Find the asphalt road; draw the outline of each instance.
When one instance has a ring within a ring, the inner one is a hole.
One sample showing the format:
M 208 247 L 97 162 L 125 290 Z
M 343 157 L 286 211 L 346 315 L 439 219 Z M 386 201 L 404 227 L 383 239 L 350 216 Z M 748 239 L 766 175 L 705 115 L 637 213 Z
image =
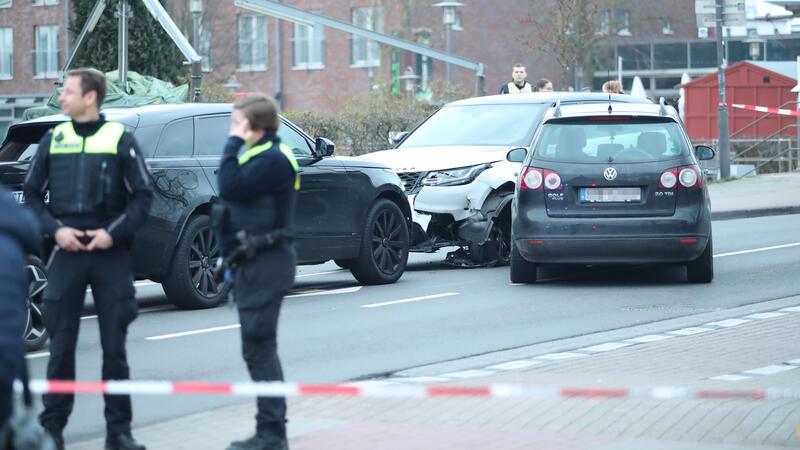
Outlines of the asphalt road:
M 507 268 L 451 269 L 442 264 L 444 254 L 412 255 L 408 271 L 398 283 L 388 286 L 360 287 L 349 273 L 329 264 L 300 268 L 294 293 L 285 301 L 281 322 L 279 346 L 287 379 L 294 381 L 342 381 L 384 375 L 417 366 L 715 310 L 720 310 L 800 294 L 800 215 L 714 222 L 715 280 L 711 285 L 689 285 L 684 282 L 684 271 L 679 267 L 567 268 L 545 270 L 545 281 L 532 285 L 510 285 Z M 246 369 L 240 357 L 240 343 L 235 310 L 225 307 L 200 311 L 179 311 L 168 305 L 158 285 L 144 285 L 137 287 L 142 310 L 128 337 L 129 358 L 133 379 L 155 379 L 227 381 L 247 380 Z M 134 427 L 242 401 L 225 397 L 134 398 Z M 69 443 L 103 435 L 102 399 L 96 396 L 79 396 L 66 436 Z M 101 354 L 97 327 L 89 305 L 83 320 L 78 352 L 78 378 L 89 380 L 100 377 Z M 46 353 L 28 355 L 34 378 L 45 377 Z

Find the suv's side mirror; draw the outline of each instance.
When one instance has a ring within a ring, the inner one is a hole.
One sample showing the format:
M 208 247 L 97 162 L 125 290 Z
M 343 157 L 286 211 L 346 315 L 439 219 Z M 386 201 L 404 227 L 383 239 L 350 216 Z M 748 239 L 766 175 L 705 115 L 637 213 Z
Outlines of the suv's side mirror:
M 695 147 L 695 152 L 699 160 L 703 161 L 708 160 L 712 160 L 715 155 L 715 151 L 711 147 L 703 145 L 699 145 Z
M 507 161 L 515 163 L 522 163 L 527 155 L 527 149 L 523 148 L 516 148 L 509 151 L 506 156 Z
M 317 138 L 315 141 L 315 154 L 319 157 L 328 157 L 333 155 L 335 150 L 335 144 L 327 138 Z
M 405 137 L 409 135 L 409 131 L 402 131 L 397 133 L 392 136 L 390 136 L 389 140 L 390 144 L 394 147 L 398 145 L 399 143 L 405 139 Z

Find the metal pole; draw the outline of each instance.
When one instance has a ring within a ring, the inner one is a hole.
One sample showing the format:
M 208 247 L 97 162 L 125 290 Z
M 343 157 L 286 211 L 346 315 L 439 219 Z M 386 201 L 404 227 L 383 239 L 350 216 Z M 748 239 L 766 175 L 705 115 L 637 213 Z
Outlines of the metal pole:
M 192 45 L 196 50 L 200 48 L 200 36 L 201 16 L 201 12 L 193 12 L 193 40 Z
M 64 5 L 64 57 L 66 63 L 66 59 L 70 54 L 70 35 L 69 31 L 70 19 L 70 11 L 71 9 L 69 0 L 65 0 Z
M 191 64 L 191 102 L 200 102 L 201 100 L 202 67 L 202 60 L 200 61 L 193 61 Z
M 452 25 L 447 23 L 446 28 L 446 50 L 448 54 L 452 54 Z M 450 63 L 446 63 L 446 74 L 448 87 L 450 87 L 452 78 L 451 77 L 451 67 Z
M 718 150 L 720 157 L 720 175 L 723 180 L 730 180 L 731 160 L 729 138 L 729 132 L 728 113 L 726 105 L 725 70 L 725 59 L 723 55 L 724 48 L 723 43 L 723 16 L 724 0 L 716 0 L 716 32 L 718 75 L 719 101 L 717 111 L 717 118 L 719 145 Z
M 118 62 L 119 82 L 127 92 L 128 82 L 128 23 L 129 5 L 127 0 L 119 0 L 119 9 L 118 54 Z
M 797 126 L 796 130 L 797 144 L 796 150 L 797 154 L 796 162 L 797 160 L 797 171 L 800 172 L 800 115 L 797 118 Z M 800 87 L 800 55 L 796 59 L 796 77 L 798 84 Z M 800 89 L 797 93 L 797 98 L 796 109 L 800 111 Z M 791 156 L 791 151 L 789 153 Z M 791 172 L 791 166 L 790 169 Z
M 622 86 L 623 75 L 622 77 L 623 65 L 623 58 L 622 56 L 618 56 L 617 67 L 617 80 Z

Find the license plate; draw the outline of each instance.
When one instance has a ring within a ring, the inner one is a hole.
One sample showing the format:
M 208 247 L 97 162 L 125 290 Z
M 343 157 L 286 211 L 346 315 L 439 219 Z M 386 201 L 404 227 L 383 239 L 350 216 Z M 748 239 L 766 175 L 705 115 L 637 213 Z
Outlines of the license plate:
M 22 204 L 26 203 L 25 202 L 25 198 L 24 193 L 23 191 L 15 191 L 11 193 L 13 194 L 13 196 L 17 203 Z M 44 203 L 49 204 L 49 190 L 45 192 Z
M 641 188 L 613 187 L 607 187 L 603 188 L 580 188 L 580 201 L 590 203 L 624 203 L 637 202 L 641 201 Z

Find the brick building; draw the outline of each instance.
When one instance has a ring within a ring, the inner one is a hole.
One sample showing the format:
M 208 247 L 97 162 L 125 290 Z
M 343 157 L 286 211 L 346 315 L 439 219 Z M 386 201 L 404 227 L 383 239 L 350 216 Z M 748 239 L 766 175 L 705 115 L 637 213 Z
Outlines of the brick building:
M 318 109 L 334 111 L 341 99 L 358 96 L 371 90 L 403 90 L 397 77 L 409 67 L 419 78 L 417 89 L 423 93 L 445 80 L 445 64 L 412 53 L 394 49 L 333 29 L 300 25 L 248 11 L 227 0 L 204 0 L 198 52 L 205 56 L 206 78 L 235 91 L 262 91 L 279 96 L 286 110 Z M 694 15 L 694 0 L 605 0 L 595 19 L 595 63 L 583 78 L 596 89 L 610 76 L 616 77 L 617 56 L 622 56 L 624 83 L 628 87 L 633 75 L 642 75 L 645 86 L 654 95 L 674 94 L 682 72 L 697 76 L 714 71 L 713 36 L 699 40 Z M 64 31 L 70 0 L 0 0 L 0 137 L 4 134 L 4 124 L 21 114 L 21 104 L 40 103 L 51 93 L 67 53 L 69 38 Z M 462 0 L 458 22 L 452 34 L 452 53 L 485 64 L 487 93 L 493 93 L 509 79 L 512 63 L 521 62 L 528 66 L 529 81 L 545 78 L 552 79 L 557 89 L 567 89 L 577 85 L 574 68 L 564 69 L 538 43 L 529 15 L 544 14 L 547 0 L 498 1 L 492 0 Z M 431 7 L 435 0 L 283 0 L 284 4 L 443 50 L 446 35 L 441 8 Z M 762 58 L 792 58 L 799 53 L 791 30 L 773 41 L 764 40 Z M 193 34 L 189 0 L 166 0 L 167 9 L 191 41 Z M 475 73 L 453 66 L 453 80 L 462 92 L 475 92 Z M 750 45 L 741 37 L 732 39 L 729 49 L 731 63 L 749 56 L 740 50 Z

